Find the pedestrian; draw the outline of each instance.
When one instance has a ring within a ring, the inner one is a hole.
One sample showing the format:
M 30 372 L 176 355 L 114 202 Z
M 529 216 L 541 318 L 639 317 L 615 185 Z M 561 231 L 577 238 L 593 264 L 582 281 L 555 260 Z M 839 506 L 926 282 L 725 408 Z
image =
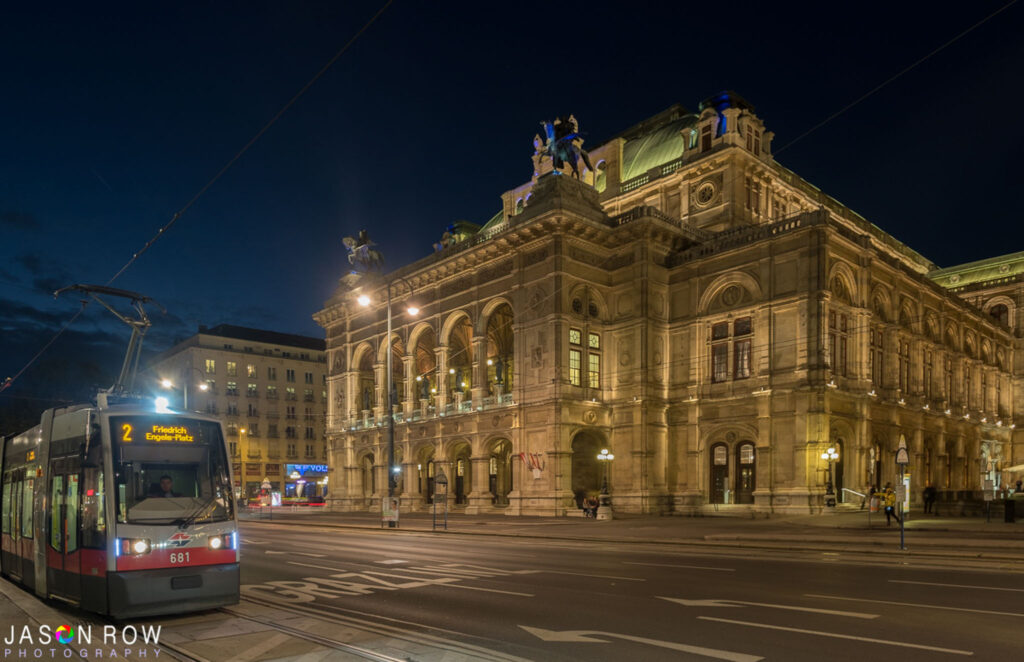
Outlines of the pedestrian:
M 929 482 L 923 490 L 924 513 L 933 513 L 933 508 L 937 494 L 936 488 Z
M 897 523 L 902 523 L 895 511 L 896 503 L 896 494 L 892 487 L 891 483 L 887 483 L 884 492 L 884 502 L 887 526 L 891 526 L 891 518 L 896 519 Z
M 586 503 L 588 515 L 587 516 L 592 518 L 596 518 L 597 512 L 599 505 L 599 501 L 596 495 L 592 495 L 586 498 Z
M 1024 486 L 1024 480 L 1018 480 L 1016 481 L 1015 488 L 1015 493 L 1021 493 L 1022 491 L 1022 486 Z

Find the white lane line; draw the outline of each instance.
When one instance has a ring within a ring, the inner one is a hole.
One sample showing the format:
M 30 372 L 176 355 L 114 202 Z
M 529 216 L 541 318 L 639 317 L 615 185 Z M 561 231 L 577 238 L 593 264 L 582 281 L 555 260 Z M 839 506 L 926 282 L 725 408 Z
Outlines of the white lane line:
M 270 544 L 266 541 L 259 541 L 243 538 L 241 540 L 242 544 L 253 545 L 263 545 Z
M 816 613 L 837 616 L 866 619 L 875 619 L 880 615 L 864 613 L 805 607 L 800 606 L 763 603 L 726 599 L 715 599 L 693 600 L 660 596 L 655 597 L 687 606 L 706 607 L 731 607 L 739 605 L 769 608 Z
M 695 569 L 701 570 L 722 571 L 735 572 L 735 569 L 731 568 L 711 567 L 702 566 L 684 565 L 653 563 L 633 562 L 621 562 L 627 565 L 649 566 L 674 568 Z
M 377 561 L 374 563 L 387 565 L 400 564 L 406 563 L 409 561 L 397 559 L 392 559 L 390 560 L 385 560 Z
M 973 652 L 955 649 L 950 649 L 938 647 L 885 640 L 867 637 L 863 637 L 788 627 L 703 616 L 697 616 L 698 620 L 705 620 L 760 628 L 786 631 L 827 637 L 861 641 L 908 648 L 912 648 L 960 655 L 973 656 Z
M 893 601 L 833 596 L 809 594 L 805 594 L 806 597 L 834 600 L 840 600 L 866 602 L 871 603 L 920 608 L 924 608 L 994 615 L 999 615 L 1019 617 L 1024 617 L 1024 613 L 1018 612 L 1004 612 L 956 607 L 942 606 L 930 604 L 919 604 Z
M 270 555 L 297 555 L 318 558 L 323 558 L 328 555 L 323 554 L 319 554 L 296 552 L 291 552 L 271 550 L 265 550 L 265 554 Z
M 289 561 L 288 564 L 293 565 L 307 567 L 330 570 L 336 572 L 344 572 L 348 570 L 345 568 L 341 568 L 331 567 L 313 564 L 309 564 L 297 562 Z
M 958 588 L 964 588 L 984 590 L 1020 592 L 1024 592 L 1024 589 L 984 586 L 951 584 L 927 582 L 904 580 L 887 580 L 891 583 L 911 584 Z
M 516 592 L 478 587 L 474 587 L 451 583 L 439 584 L 440 586 L 470 590 L 489 592 L 510 595 L 525 597 L 535 597 L 534 594 Z
M 564 571 L 540 570 L 539 572 L 547 574 L 555 574 L 590 577 L 596 578 L 643 582 L 647 579 L 639 578 L 634 578 L 617 576 L 599 575 L 595 574 L 577 573 Z

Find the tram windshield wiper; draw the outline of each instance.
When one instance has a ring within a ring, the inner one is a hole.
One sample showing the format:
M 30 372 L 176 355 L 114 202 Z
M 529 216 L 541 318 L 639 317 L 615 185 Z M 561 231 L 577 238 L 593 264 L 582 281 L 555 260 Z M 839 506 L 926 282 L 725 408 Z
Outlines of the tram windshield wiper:
M 172 523 L 178 525 L 180 529 L 184 530 L 202 516 L 212 511 L 209 507 L 216 504 L 216 496 L 211 496 L 198 507 L 185 517 L 173 521 Z

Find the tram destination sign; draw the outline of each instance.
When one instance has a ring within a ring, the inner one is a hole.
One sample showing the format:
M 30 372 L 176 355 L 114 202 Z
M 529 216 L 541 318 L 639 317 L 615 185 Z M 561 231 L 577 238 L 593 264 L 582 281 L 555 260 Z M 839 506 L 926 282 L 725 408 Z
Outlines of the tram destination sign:
M 115 421 L 113 425 L 116 437 L 121 443 L 195 443 L 198 432 L 196 423 L 186 420 L 156 422 L 151 420 L 131 418 Z

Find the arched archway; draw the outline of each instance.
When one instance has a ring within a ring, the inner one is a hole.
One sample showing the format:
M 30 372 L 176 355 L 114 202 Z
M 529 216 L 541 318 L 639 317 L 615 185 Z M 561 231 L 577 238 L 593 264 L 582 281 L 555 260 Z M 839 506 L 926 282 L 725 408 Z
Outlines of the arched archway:
M 418 450 L 416 457 L 417 461 L 417 485 L 418 491 L 424 499 L 424 503 L 428 504 L 433 503 L 435 470 L 434 459 L 434 448 L 431 446 L 426 446 Z
M 368 453 L 362 457 L 360 464 L 361 490 L 361 496 L 365 499 L 370 499 L 376 492 L 376 479 L 374 454 Z
M 437 379 L 436 370 L 436 336 L 432 327 L 425 327 L 416 335 L 412 345 L 413 366 L 416 394 L 414 398 L 418 401 L 426 400 L 428 404 L 433 402 L 436 394 Z
M 600 491 L 602 483 L 602 467 L 597 457 L 604 446 L 602 438 L 594 432 L 585 430 L 577 433 L 572 442 L 571 485 L 577 507 L 582 508 L 582 501 L 585 497 L 596 494 Z
M 512 464 L 511 460 L 512 444 L 508 439 L 499 439 L 492 443 L 489 453 L 488 464 L 488 482 L 492 505 L 509 505 L 508 495 L 512 488 Z
M 448 477 L 450 490 L 453 496 L 456 505 L 467 504 L 468 496 L 472 490 L 472 475 L 471 448 L 467 442 L 459 442 L 453 446 L 450 453 L 451 471 Z
M 452 398 L 457 393 L 467 394 L 472 386 L 472 367 L 474 359 L 472 343 L 473 333 L 473 327 L 468 317 L 462 315 L 452 326 L 447 339 L 449 373 L 447 377 L 447 385 Z
M 356 403 L 356 409 L 364 412 L 371 411 L 374 406 L 376 381 L 375 379 L 374 360 L 373 353 L 368 349 L 361 354 L 358 364 L 357 393 L 354 394 Z
M 488 317 L 486 329 L 487 373 L 487 385 L 492 395 L 498 392 L 495 387 L 500 387 L 500 393 L 507 393 L 511 391 L 513 383 L 513 360 L 514 354 L 513 313 L 510 305 L 503 303 L 493 310 Z

